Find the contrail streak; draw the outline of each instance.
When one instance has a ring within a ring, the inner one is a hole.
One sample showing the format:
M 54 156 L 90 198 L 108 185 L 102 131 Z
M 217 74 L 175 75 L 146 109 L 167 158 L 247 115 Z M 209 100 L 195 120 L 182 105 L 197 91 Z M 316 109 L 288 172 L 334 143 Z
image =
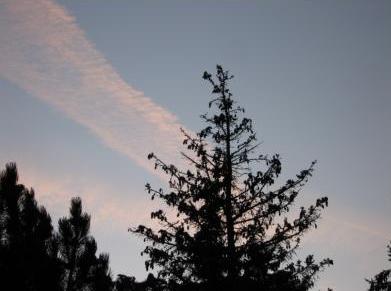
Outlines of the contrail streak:
M 175 116 L 126 83 L 102 55 L 87 38 L 74 19 L 62 6 L 50 0 L 0 0 L 0 76 L 15 84 L 32 95 L 60 110 L 73 120 L 86 127 L 108 147 L 123 154 L 144 168 L 152 169 L 152 164 L 145 159 L 149 152 L 158 149 L 157 153 L 169 161 L 180 162 L 177 153 L 182 140 L 179 132 L 180 124 Z

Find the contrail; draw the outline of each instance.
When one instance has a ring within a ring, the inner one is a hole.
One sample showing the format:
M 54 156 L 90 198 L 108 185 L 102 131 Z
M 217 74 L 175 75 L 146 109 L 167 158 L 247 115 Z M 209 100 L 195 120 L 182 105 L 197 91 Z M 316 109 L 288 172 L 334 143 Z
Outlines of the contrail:
M 154 150 L 167 161 L 180 162 L 178 152 L 182 137 L 179 133 L 180 124 L 175 116 L 126 83 L 104 57 L 87 38 L 84 33 L 78 26 L 75 19 L 60 5 L 50 0 L 0 0 L 0 75 L 32 95 L 50 104 L 73 120 L 86 127 L 108 147 L 123 154 L 144 168 L 152 170 L 152 164 L 145 158 L 149 152 Z

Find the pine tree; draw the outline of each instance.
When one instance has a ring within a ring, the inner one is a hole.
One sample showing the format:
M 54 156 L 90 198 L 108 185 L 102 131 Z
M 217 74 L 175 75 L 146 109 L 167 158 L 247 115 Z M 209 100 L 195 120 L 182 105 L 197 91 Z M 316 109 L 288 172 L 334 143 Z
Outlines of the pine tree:
M 110 272 L 108 265 L 108 255 L 102 255 L 96 257 L 97 246 L 94 238 L 89 234 L 90 226 L 90 216 L 82 211 L 82 200 L 78 197 L 71 200 L 70 214 L 69 218 L 65 217 L 59 220 L 59 232 L 58 236 L 59 250 L 59 256 L 64 266 L 64 270 L 62 283 L 64 291 L 92 290 L 95 291 L 111 290 L 112 284 Z
M 60 268 L 56 255 L 50 250 L 53 243 L 53 230 L 50 217 L 44 207 L 39 207 L 35 199 L 35 195 L 33 190 L 26 189 L 23 185 L 18 184 L 18 173 L 16 164 L 8 163 L 6 169 L 0 173 L 0 279 L 2 290 L 35 290 L 39 291 L 50 290 L 54 291 L 59 290 Z
M 182 152 L 183 157 L 193 166 L 189 169 L 180 169 L 173 165 L 167 163 L 152 153 L 147 157 L 155 162 L 155 168 L 159 168 L 169 176 L 169 190 L 156 189 L 147 184 L 146 188 L 152 199 L 159 197 L 177 218 L 169 218 L 165 210 L 160 209 L 151 213 L 151 217 L 160 223 L 161 229 L 155 230 L 142 224 L 129 230 L 150 242 L 142 253 L 148 256 L 146 263 L 147 270 L 158 266 L 159 277 L 165 279 L 170 289 L 206 290 L 307 290 L 312 287 L 318 273 L 324 266 L 332 264 L 331 259 L 325 259 L 317 264 L 311 254 L 303 261 L 292 261 L 304 233 L 316 226 L 321 210 L 327 206 L 328 200 L 324 197 L 316 200 L 315 204 L 306 208 L 302 207 L 297 218 L 292 220 L 287 217 L 301 189 L 313 173 L 315 162 L 279 187 L 274 185 L 281 172 L 281 163 L 279 155 L 255 155 L 258 146 L 251 119 L 242 116 L 245 110 L 236 105 L 229 87 L 229 81 L 234 77 L 217 65 L 217 72 L 215 78 L 206 71 L 202 77 L 211 85 L 213 98 L 209 103 L 209 108 L 214 108 L 211 114 L 201 115 L 207 126 L 194 136 L 182 130 L 184 137 L 183 143 L 187 148 L 187 152 Z
M 375 276 L 373 279 L 367 280 L 370 285 L 369 291 L 391 291 L 391 269 L 386 269 L 388 270 L 384 270 Z M 391 263 L 391 241 L 388 247 L 388 259 Z
M 136 278 L 134 277 L 121 274 L 118 274 L 114 284 L 115 286 L 115 291 L 136 291 Z
M 92 283 L 91 286 L 91 290 L 96 291 L 107 291 L 112 290 L 114 284 L 113 283 L 110 273 L 109 262 L 109 258 L 108 254 L 100 254 L 95 260 L 94 266 L 91 273 L 91 279 Z

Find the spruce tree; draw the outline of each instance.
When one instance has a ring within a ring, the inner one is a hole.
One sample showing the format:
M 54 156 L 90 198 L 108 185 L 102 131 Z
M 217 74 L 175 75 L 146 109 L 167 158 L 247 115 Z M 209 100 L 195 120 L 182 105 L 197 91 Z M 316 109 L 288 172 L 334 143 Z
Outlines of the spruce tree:
M 314 204 L 306 208 L 301 207 L 297 218 L 289 220 L 288 215 L 301 189 L 313 173 L 315 162 L 292 178 L 278 186 L 274 185 L 281 172 L 281 160 L 278 154 L 270 156 L 256 153 L 258 146 L 251 119 L 243 117 L 244 109 L 237 105 L 229 88 L 229 81 L 234 77 L 218 65 L 215 79 L 206 71 L 202 77 L 211 85 L 213 98 L 209 103 L 210 113 L 200 116 L 208 125 L 194 136 L 182 130 L 186 152 L 182 152 L 183 158 L 193 165 L 188 169 L 180 169 L 152 153 L 147 156 L 154 161 L 155 167 L 160 169 L 168 175 L 168 190 L 156 189 L 147 184 L 146 188 L 152 199 L 158 197 L 168 208 L 170 214 L 175 213 L 177 218 L 169 218 L 166 210 L 159 209 L 151 213 L 151 217 L 160 223 L 160 228 L 156 229 L 142 225 L 129 230 L 145 239 L 149 243 L 142 253 L 148 256 L 146 263 L 147 270 L 157 267 L 159 277 L 166 280 L 169 289 L 208 290 L 307 290 L 313 286 L 318 273 L 323 267 L 333 263 L 329 258 L 316 263 L 311 254 L 303 261 L 294 261 L 294 256 L 304 233 L 316 226 L 322 209 L 326 207 L 328 202 L 326 197 L 317 199 Z

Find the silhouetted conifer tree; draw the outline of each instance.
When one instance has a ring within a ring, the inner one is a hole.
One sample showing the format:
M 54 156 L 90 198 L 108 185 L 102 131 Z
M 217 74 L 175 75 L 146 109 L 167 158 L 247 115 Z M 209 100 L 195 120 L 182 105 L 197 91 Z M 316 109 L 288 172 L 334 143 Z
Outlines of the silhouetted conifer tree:
M 144 238 L 149 244 L 143 252 L 149 257 L 145 264 L 147 269 L 158 267 L 158 274 L 168 282 L 169 289 L 206 290 L 306 290 L 312 287 L 318 273 L 323 267 L 333 263 L 329 258 L 317 263 L 311 254 L 303 261 L 292 261 L 304 233 L 314 227 L 320 216 L 320 210 L 327 206 L 327 197 L 316 200 L 314 205 L 307 208 L 302 207 L 296 219 L 288 219 L 287 215 L 301 189 L 312 174 L 315 162 L 279 187 L 274 185 L 281 172 L 281 162 L 279 156 L 256 155 L 257 143 L 251 120 L 240 115 L 245 111 L 236 105 L 228 85 L 232 76 L 217 65 L 216 80 L 206 71 L 202 77 L 211 84 L 214 97 L 208 104 L 216 109 L 211 114 L 201 116 L 208 125 L 194 137 L 183 130 L 184 138 L 183 144 L 187 146 L 188 152 L 182 153 L 184 158 L 192 164 L 193 168 L 186 170 L 167 163 L 152 153 L 147 157 L 154 160 L 156 168 L 163 170 L 169 176 L 169 191 L 156 190 L 147 183 L 146 188 L 153 198 L 157 196 L 176 214 L 176 219 L 169 219 L 162 209 L 151 213 L 151 218 L 159 220 L 161 227 L 158 231 L 142 225 L 130 230 Z
M 127 276 L 122 274 L 119 274 L 114 284 L 115 286 L 115 291 L 135 291 L 137 290 L 135 285 L 136 283 L 136 278 L 131 276 Z
M 114 284 L 113 283 L 110 272 L 109 265 L 109 255 L 107 254 L 101 254 L 96 258 L 91 274 L 91 282 L 92 280 L 91 289 L 93 291 L 105 291 L 112 290 Z
M 170 290 L 165 288 L 165 283 L 163 280 L 155 278 L 155 276 L 154 275 L 150 273 L 145 280 L 141 282 L 137 282 L 134 277 L 130 277 L 122 274 L 118 275 L 117 279 L 115 283 L 115 291 L 148 291 L 150 290 L 157 291 Z
M 384 270 L 375 276 L 373 279 L 367 280 L 370 285 L 369 291 L 391 291 L 391 269 L 387 269 L 389 270 Z M 388 247 L 388 259 L 391 263 L 391 241 Z
M 59 290 L 60 274 L 60 266 L 55 254 L 52 249 L 55 243 L 52 238 L 53 230 L 50 217 L 43 206 L 39 207 L 35 199 L 33 190 L 26 189 L 23 185 L 18 184 L 18 174 L 16 165 L 13 163 L 8 163 L 6 169 L 0 173 L 0 278 L 1 290 L 35 290 L 39 291 L 50 290 L 54 291 Z
M 108 255 L 102 255 L 96 257 L 97 246 L 93 237 L 89 235 L 90 225 L 90 216 L 86 213 L 82 213 L 82 201 L 79 197 L 71 199 L 70 216 L 59 219 L 59 233 L 58 237 L 59 249 L 59 256 L 64 266 L 64 270 L 62 282 L 63 290 L 68 291 L 90 290 L 97 291 L 111 290 L 112 286 L 112 282 L 110 272 L 108 265 Z

